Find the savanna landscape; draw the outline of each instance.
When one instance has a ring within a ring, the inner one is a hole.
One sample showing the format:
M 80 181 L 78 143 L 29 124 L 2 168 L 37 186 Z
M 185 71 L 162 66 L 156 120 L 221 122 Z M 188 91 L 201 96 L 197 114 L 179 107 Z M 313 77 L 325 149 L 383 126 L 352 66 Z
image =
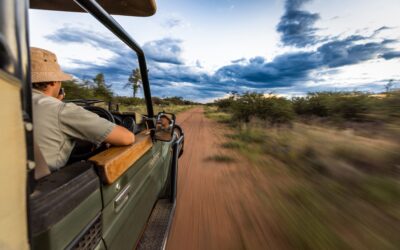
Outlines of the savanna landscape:
M 400 229 L 400 92 L 394 88 L 380 94 L 373 94 L 366 92 L 317 92 L 298 97 L 289 98 L 255 92 L 231 93 L 226 97 L 204 105 L 186 100 L 180 97 L 152 98 L 156 112 L 163 110 L 178 114 L 178 122 L 184 129 L 186 136 L 185 154 L 181 160 L 177 209 L 167 249 L 266 249 L 368 249 L 398 249 L 400 242 L 397 233 Z M 132 111 L 138 114 L 146 114 L 144 100 L 140 98 L 115 96 L 99 73 L 89 85 L 70 81 L 64 84 L 69 99 L 79 99 L 81 94 L 112 102 L 112 107 L 117 107 L 122 111 Z M 182 239 L 182 235 L 187 235 L 187 239 Z
M 394 91 L 378 95 L 356 92 L 328 92 L 310 93 L 306 96 L 291 99 L 254 93 L 234 94 L 227 98 L 218 100 L 206 107 L 205 112 L 207 117 L 229 128 L 224 135 L 226 139 L 219 146 L 227 151 L 212 158 L 218 162 L 231 163 L 235 161 L 234 155 L 238 153 L 246 159 L 247 164 L 261 175 L 254 183 L 254 199 L 259 200 L 260 217 L 268 217 L 259 223 L 275 237 L 265 239 L 269 246 L 277 246 L 282 249 L 397 249 L 400 243 L 398 233 L 400 226 L 400 184 L 399 180 L 400 172 L 400 127 L 399 118 L 400 92 Z M 245 240 L 244 249 L 258 248 Z
M 116 39 L 105 27 L 96 28 L 95 19 L 76 13 L 52 12 L 48 10 L 30 10 L 30 46 L 49 49 L 58 55 L 61 68 L 74 78 L 61 84 L 66 94 L 63 101 L 80 103 L 76 100 L 99 100 L 96 104 L 115 113 L 124 112 L 136 118 L 135 123 L 160 119 L 162 111 L 176 114 L 176 124 L 182 127 L 184 149 L 178 160 L 177 179 L 171 174 L 170 191 L 177 191 L 164 236 L 163 245 L 167 250 L 240 249 L 313 249 L 400 250 L 400 75 L 398 71 L 400 60 L 399 14 L 400 0 L 363 1 L 262 0 L 186 1 L 164 1 L 143 1 L 157 4 L 148 19 L 114 14 L 112 18 L 132 36 L 130 44 L 118 34 Z M 145 131 L 153 143 L 157 140 L 150 131 Z M 123 5 L 141 1 L 114 1 Z M 139 50 L 131 48 L 137 38 Z M 115 236 L 122 231 L 108 231 Z M 141 236 L 145 230 L 135 232 Z

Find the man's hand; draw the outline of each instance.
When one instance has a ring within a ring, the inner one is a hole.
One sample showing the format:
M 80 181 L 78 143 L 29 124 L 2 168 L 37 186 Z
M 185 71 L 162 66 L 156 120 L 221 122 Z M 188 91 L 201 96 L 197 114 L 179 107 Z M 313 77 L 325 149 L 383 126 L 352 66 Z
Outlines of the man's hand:
M 58 95 L 57 99 L 61 101 L 64 99 L 65 95 Z
M 57 98 L 58 100 L 62 101 L 65 97 L 65 93 L 64 88 L 60 88 Z

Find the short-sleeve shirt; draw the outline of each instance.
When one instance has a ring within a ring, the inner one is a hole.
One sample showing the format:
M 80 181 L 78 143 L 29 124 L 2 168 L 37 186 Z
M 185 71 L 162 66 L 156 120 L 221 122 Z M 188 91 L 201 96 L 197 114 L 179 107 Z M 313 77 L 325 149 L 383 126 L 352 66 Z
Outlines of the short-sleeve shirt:
M 72 103 L 64 103 L 56 98 L 45 95 L 41 92 L 34 89 L 32 97 L 34 130 L 34 138 L 40 149 L 47 163 L 51 170 L 56 170 L 66 165 L 75 143 L 75 139 L 79 139 L 92 142 L 97 145 L 102 143 L 113 129 L 115 124 L 98 116 L 98 115 Z

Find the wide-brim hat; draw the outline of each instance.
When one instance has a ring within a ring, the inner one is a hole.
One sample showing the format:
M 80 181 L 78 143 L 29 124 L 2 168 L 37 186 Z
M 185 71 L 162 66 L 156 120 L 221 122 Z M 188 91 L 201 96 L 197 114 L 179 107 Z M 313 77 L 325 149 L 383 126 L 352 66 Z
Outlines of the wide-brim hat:
M 31 47 L 30 51 L 31 57 L 31 83 L 47 82 L 62 81 L 72 80 L 72 76 L 63 72 L 60 66 L 57 61 L 57 58 L 55 54 L 49 51 L 39 48 Z

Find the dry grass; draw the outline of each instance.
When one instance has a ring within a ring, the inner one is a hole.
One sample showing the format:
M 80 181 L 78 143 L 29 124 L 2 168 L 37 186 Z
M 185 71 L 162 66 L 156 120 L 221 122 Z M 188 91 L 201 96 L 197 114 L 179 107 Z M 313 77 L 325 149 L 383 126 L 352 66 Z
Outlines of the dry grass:
M 205 160 L 208 161 L 213 161 L 223 163 L 227 163 L 234 162 L 234 159 L 231 157 L 227 155 L 214 155 L 209 157 Z
M 159 106 L 155 105 L 153 106 L 154 112 L 155 114 L 160 113 L 158 112 L 164 111 L 168 113 L 172 113 L 176 115 L 179 113 L 193 108 L 197 106 L 193 105 L 177 105 Z M 147 110 L 145 105 L 138 105 L 136 106 L 120 106 L 120 111 L 123 112 L 135 112 L 136 114 L 136 120 L 141 122 L 142 116 L 147 114 Z
M 163 111 L 170 113 L 178 114 L 179 113 L 195 107 L 195 105 L 174 105 L 162 106 L 154 105 L 153 108 L 154 108 L 154 112 L 157 113 Z M 132 111 L 141 114 L 146 114 L 147 112 L 146 106 L 144 105 L 139 105 L 137 106 L 131 106 L 129 107 L 125 106 L 121 106 L 120 109 L 122 111 Z
M 296 249 L 400 249 L 400 239 L 398 235 L 400 228 L 400 145 L 398 141 L 389 137 L 368 137 L 364 130 L 363 136 L 351 130 L 347 130 L 297 123 L 284 127 L 269 127 L 254 122 L 244 125 L 240 125 L 227 136 L 229 140 L 221 146 L 225 148 L 238 151 L 265 174 L 268 179 L 268 191 L 262 188 L 262 183 L 253 184 L 259 186 L 259 197 L 264 200 L 266 212 L 272 214 L 280 222 L 275 231 L 281 232 L 280 238 L 284 238 L 291 248 Z M 210 118 L 224 116 L 220 114 L 214 116 L 210 111 L 208 115 Z M 392 128 L 400 129 L 392 124 Z

